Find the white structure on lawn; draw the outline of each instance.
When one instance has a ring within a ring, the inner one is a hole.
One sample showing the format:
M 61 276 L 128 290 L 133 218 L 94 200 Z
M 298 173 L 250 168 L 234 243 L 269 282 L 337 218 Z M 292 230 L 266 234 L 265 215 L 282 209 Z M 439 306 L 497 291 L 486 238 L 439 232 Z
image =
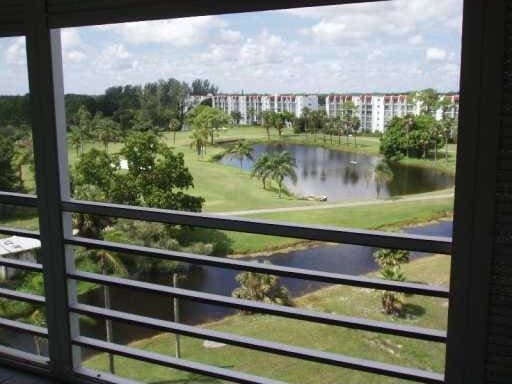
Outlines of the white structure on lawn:
M 36 262 L 36 252 L 41 246 L 40 240 L 15 236 L 14 236 L 6 238 L 0 239 L 0 258 L 14 259 L 31 262 Z M 0 265 L 0 279 L 9 279 L 16 275 L 19 271 L 19 270 Z
M 355 105 L 356 113 L 362 122 L 360 128 L 362 131 L 383 132 L 392 118 L 397 117 L 402 117 L 408 114 L 418 115 L 421 110 L 421 103 L 413 101 L 406 94 L 390 95 L 361 95 L 339 94 L 327 96 L 325 104 L 326 112 L 329 117 L 339 116 L 343 111 L 345 103 L 351 102 Z M 459 104 L 459 95 L 443 95 L 442 98 L 448 98 L 451 106 L 444 112 L 445 117 L 458 118 Z M 435 117 L 440 121 L 443 115 L 443 109 L 436 110 Z
M 263 112 L 267 111 L 284 112 L 288 112 L 297 117 L 301 117 L 303 109 L 307 107 L 311 110 L 318 110 L 319 104 L 317 95 L 295 95 L 291 94 L 283 95 L 279 94 L 271 95 L 251 94 L 247 95 L 237 94 L 221 94 L 212 96 L 212 106 L 221 110 L 230 115 L 234 112 L 239 112 L 241 117 L 240 124 L 247 125 L 257 123 L 261 123 L 261 117 Z

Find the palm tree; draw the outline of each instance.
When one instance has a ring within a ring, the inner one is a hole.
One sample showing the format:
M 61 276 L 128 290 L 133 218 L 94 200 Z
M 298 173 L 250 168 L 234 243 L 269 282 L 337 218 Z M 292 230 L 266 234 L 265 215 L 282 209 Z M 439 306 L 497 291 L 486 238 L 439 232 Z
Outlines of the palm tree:
M 208 140 L 207 132 L 205 130 L 198 128 L 197 128 L 192 131 L 192 135 L 190 137 L 192 140 L 190 144 L 190 146 L 196 150 L 197 155 L 203 157 L 206 152 L 205 148 Z
M 249 144 L 242 141 L 239 141 L 226 152 L 230 154 L 239 159 L 240 163 L 240 168 L 243 169 L 243 158 L 247 158 L 251 160 L 253 159 L 252 152 L 253 154 L 253 150 L 252 148 Z
M 262 114 L 262 124 L 265 129 L 266 129 L 268 141 L 270 141 L 270 130 L 274 125 L 274 121 L 273 123 L 274 117 L 274 112 L 270 111 L 264 111 Z
M 254 163 L 251 174 L 251 177 L 256 177 L 261 180 L 263 185 L 263 189 L 266 189 L 266 179 L 270 176 L 271 168 L 270 170 L 271 156 L 266 153 L 262 156 Z
M 270 169 L 270 176 L 277 182 L 278 186 L 278 197 L 281 198 L 282 194 L 284 177 L 289 177 L 295 184 L 297 181 L 297 176 L 295 170 L 296 165 L 295 163 L 295 159 L 291 153 L 287 151 L 284 151 L 279 153 L 271 155 L 271 160 L 269 165 Z
M 176 132 L 180 131 L 181 129 L 181 123 L 178 119 L 174 118 L 170 120 L 169 125 L 168 125 L 171 132 L 173 132 L 173 144 L 177 143 L 176 142 Z

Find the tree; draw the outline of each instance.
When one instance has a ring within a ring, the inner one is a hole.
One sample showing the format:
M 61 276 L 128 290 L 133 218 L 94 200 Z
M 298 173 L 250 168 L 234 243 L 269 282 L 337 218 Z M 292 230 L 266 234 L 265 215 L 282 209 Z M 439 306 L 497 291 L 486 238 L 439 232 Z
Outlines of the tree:
M 242 118 L 242 114 L 238 111 L 232 111 L 231 113 L 231 117 L 234 125 L 239 125 Z
M 263 189 L 266 189 L 266 180 L 270 177 L 271 171 L 271 166 L 270 166 L 272 159 L 271 155 L 265 152 L 254 164 L 251 173 L 251 177 L 256 177 L 261 180 L 263 185 Z
M 195 148 L 197 155 L 201 157 L 206 153 L 206 147 L 208 138 L 208 134 L 206 130 L 199 127 L 193 129 L 191 136 L 190 135 L 191 142 L 190 144 L 191 148 Z
M 25 178 L 23 172 L 23 167 L 28 166 L 33 173 L 34 167 L 34 159 L 33 144 L 32 133 L 30 131 L 21 134 L 23 135 L 16 141 L 15 146 L 16 151 L 15 152 L 14 161 L 18 170 L 18 176 L 20 184 L 20 188 L 24 191 L 24 182 Z
M 239 159 L 240 163 L 240 169 L 243 169 L 243 159 L 246 158 L 251 160 L 253 159 L 252 152 L 253 154 L 253 149 L 250 144 L 247 143 L 242 141 L 238 141 L 237 143 L 228 149 L 227 153 Z
M 374 173 L 374 177 L 376 185 L 377 193 L 377 198 L 379 198 L 380 192 L 384 185 L 392 181 L 394 177 L 393 171 L 392 171 L 387 162 L 383 160 L 376 165 Z
M 120 125 L 112 119 L 103 117 L 101 114 L 97 114 L 93 120 L 93 134 L 96 139 L 101 142 L 104 146 L 105 151 L 108 151 L 108 147 L 109 143 L 114 142 L 119 140 L 121 133 Z
M 205 96 L 209 94 L 213 95 L 217 94 L 219 90 L 218 87 L 213 84 L 211 84 L 209 80 L 205 79 L 197 79 L 192 82 L 191 86 L 191 90 L 193 95 L 200 95 Z
M 22 192 L 22 181 L 19 176 L 19 172 L 15 168 L 15 164 L 16 150 L 14 144 L 14 137 L 1 135 L 0 140 L 0 190 L 16 192 Z
M 295 160 L 292 154 L 288 151 L 284 151 L 278 153 L 272 154 L 269 164 L 270 173 L 270 177 L 277 182 L 278 186 L 278 197 L 281 198 L 282 194 L 284 177 L 289 177 L 295 184 L 297 181 L 297 176 L 295 170 Z
M 174 118 L 170 120 L 169 125 L 168 125 L 171 132 L 173 132 L 173 144 L 177 143 L 176 142 L 176 132 L 180 131 L 182 129 L 182 125 L 180 121 L 178 119 Z
M 240 287 L 235 289 L 232 294 L 234 297 L 246 300 L 258 301 L 271 304 L 286 305 L 292 305 L 287 288 L 281 285 L 279 277 L 272 275 L 250 272 L 241 272 L 236 277 L 237 282 L 240 284 Z
M 274 112 L 272 111 L 264 111 L 262 114 L 262 124 L 266 131 L 268 141 L 270 141 L 270 130 L 274 125 L 273 121 L 274 117 Z
M 308 121 L 307 128 L 313 135 L 315 142 L 318 132 L 323 132 L 327 121 L 327 116 L 325 110 L 315 110 L 317 111 L 312 111 L 308 113 Z
M 71 132 L 73 133 L 72 144 L 76 149 L 78 154 L 84 153 L 84 145 L 86 141 L 93 137 L 93 121 L 91 113 L 87 109 L 83 104 L 77 112 L 75 118 L 76 124 L 71 126 Z
M 380 249 L 374 253 L 375 262 L 379 265 L 382 278 L 395 281 L 405 281 L 405 276 L 401 268 L 404 263 L 408 263 L 410 255 L 408 251 L 400 250 Z M 394 292 L 384 291 L 382 294 L 382 304 L 385 314 L 394 314 L 398 315 L 402 312 L 403 300 L 401 296 Z
M 457 128 L 457 120 L 452 118 L 446 118 L 446 117 L 441 120 L 440 125 L 440 132 L 443 137 L 444 141 L 445 153 L 445 160 L 448 161 L 448 150 L 449 146 L 448 145 L 451 139 L 453 138 Z
M 419 91 L 412 95 L 412 100 L 416 101 L 420 103 L 420 110 L 422 114 L 427 114 L 432 116 L 437 110 L 440 106 L 440 97 L 438 93 L 435 89 L 430 88 Z
M 438 122 L 430 115 L 423 114 L 419 116 L 414 116 L 396 117 L 391 120 L 387 129 L 381 137 L 380 150 L 387 160 L 400 160 L 402 157 L 407 156 L 418 158 L 425 157 L 430 149 L 434 149 L 442 140 L 436 129 Z
M 119 156 L 106 153 L 95 149 L 80 157 L 73 170 L 73 185 L 75 189 L 87 185 L 95 186 L 104 195 L 104 199 L 113 203 L 155 207 L 155 208 L 190 211 L 200 211 L 204 199 L 185 193 L 188 189 L 193 188 L 193 178 L 185 164 L 183 154 L 175 154 L 172 149 L 158 141 L 158 136 L 150 132 L 130 134 L 119 154 L 128 162 L 128 170 L 124 171 L 119 168 Z
M 221 127 L 229 123 L 230 118 L 227 114 L 222 111 L 218 109 L 207 106 L 204 106 L 197 115 L 194 116 L 191 121 L 192 124 L 195 129 L 201 129 L 207 132 L 207 133 L 210 138 L 210 144 L 213 145 L 214 143 L 214 137 L 219 134 L 219 131 Z

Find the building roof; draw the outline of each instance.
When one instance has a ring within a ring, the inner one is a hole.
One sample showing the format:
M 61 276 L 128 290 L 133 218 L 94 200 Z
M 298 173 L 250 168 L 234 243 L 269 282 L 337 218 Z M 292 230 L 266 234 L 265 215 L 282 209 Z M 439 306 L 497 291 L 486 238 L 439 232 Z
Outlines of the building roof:
M 11 237 L 0 239 L 0 256 L 19 253 L 28 251 L 40 248 L 41 244 L 39 240 L 35 239 L 27 238 L 16 236 L 11 236 Z

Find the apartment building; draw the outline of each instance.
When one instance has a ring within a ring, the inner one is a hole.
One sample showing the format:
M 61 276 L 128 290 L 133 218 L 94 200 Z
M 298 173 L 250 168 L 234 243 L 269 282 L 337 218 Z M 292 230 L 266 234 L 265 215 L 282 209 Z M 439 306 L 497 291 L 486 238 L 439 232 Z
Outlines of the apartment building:
M 319 110 L 318 95 L 273 94 L 275 95 L 257 94 L 250 94 L 246 95 L 238 94 L 221 94 L 212 96 L 212 106 L 221 110 L 228 114 L 234 112 L 238 112 L 242 115 L 240 122 L 242 125 L 257 124 L 261 123 L 261 117 L 263 112 L 267 111 L 284 112 L 288 112 L 299 118 L 304 108 L 308 108 L 311 110 Z
M 383 132 L 393 117 L 402 117 L 408 114 L 418 115 L 421 110 L 421 103 L 417 101 L 413 101 L 406 94 L 386 95 L 327 95 L 325 104 L 326 112 L 329 117 L 340 116 L 345 108 L 345 103 L 352 102 L 355 106 L 356 112 L 361 121 L 361 130 L 366 131 L 379 132 Z M 444 109 L 438 109 L 435 114 L 436 119 L 441 120 L 444 114 L 445 117 L 458 118 L 459 104 L 459 95 L 444 95 L 440 98 L 449 98 L 449 106 Z

